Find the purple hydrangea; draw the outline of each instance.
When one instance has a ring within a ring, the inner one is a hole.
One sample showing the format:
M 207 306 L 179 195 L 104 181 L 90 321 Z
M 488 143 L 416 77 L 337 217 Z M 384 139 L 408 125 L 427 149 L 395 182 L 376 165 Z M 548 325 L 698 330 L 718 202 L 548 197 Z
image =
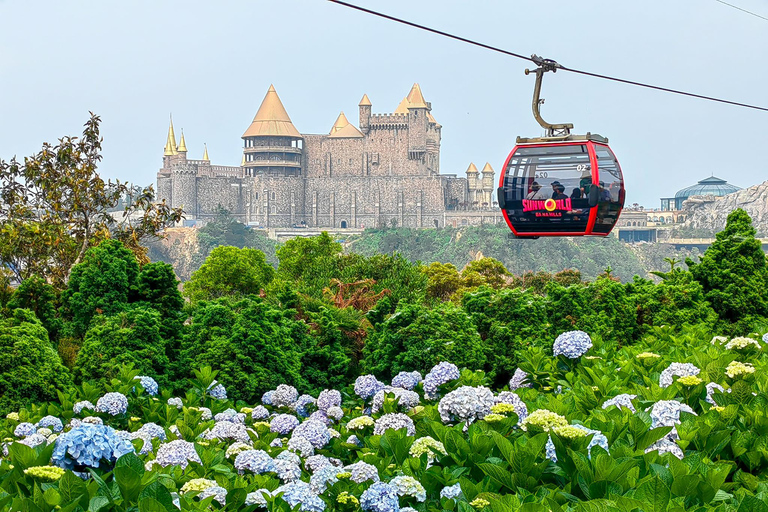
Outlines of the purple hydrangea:
M 241 413 L 237 413 L 233 408 L 229 408 L 224 411 L 215 415 L 214 419 L 216 423 L 217 422 L 227 421 L 237 423 L 245 423 L 245 414 Z
M 40 420 L 37 424 L 37 428 L 50 428 L 53 432 L 60 433 L 63 429 L 63 425 L 62 421 L 58 418 L 51 415 L 47 415 Z
M 47 442 L 47 438 L 40 434 L 36 433 L 26 437 L 18 442 L 22 444 L 26 445 L 32 448 Z
M 281 435 L 286 435 L 293 431 L 299 424 L 299 420 L 294 416 L 290 414 L 280 414 L 272 419 L 270 423 L 270 430 Z
M 154 423 L 150 422 L 143 425 L 138 429 L 137 433 L 143 434 L 147 436 L 151 439 L 156 437 L 162 441 L 166 441 L 166 434 L 164 428 Z
M 372 408 L 372 412 L 375 413 L 379 411 L 383 405 L 385 399 L 388 394 L 393 394 L 398 401 L 399 406 L 404 409 L 410 409 L 420 404 L 420 398 L 418 393 L 403 388 L 386 386 L 384 388 L 376 393 L 373 398 Z
M 375 376 L 368 374 L 370 375 L 363 375 L 358 377 L 355 382 L 354 387 L 355 394 L 364 400 L 366 400 L 374 396 L 379 391 L 384 388 L 384 384 L 377 380 Z
M 79 401 L 74 404 L 73 408 L 73 412 L 76 414 L 80 414 L 80 413 L 83 409 L 96 410 L 96 407 L 89 401 Z
M 422 381 L 422 377 L 420 373 L 416 371 L 411 372 L 401 371 L 392 379 L 391 384 L 392 387 L 405 389 L 408 390 L 412 390 Z
M 304 394 L 299 397 L 292 405 L 297 414 L 301 417 L 307 417 L 308 415 L 307 407 L 311 405 L 316 403 L 316 399 L 310 395 Z
M 341 405 L 342 400 L 341 393 L 337 390 L 332 390 L 326 389 L 321 392 L 317 399 L 317 405 L 318 409 L 322 411 L 326 411 L 332 407 L 337 407 Z
M 666 369 L 662 371 L 659 380 L 660 387 L 665 388 L 670 386 L 673 382 L 673 377 L 697 376 L 700 373 L 700 369 L 691 363 L 682 363 L 672 362 Z
M 281 486 L 276 489 L 273 494 L 277 494 L 282 492 L 282 499 L 288 503 L 292 508 L 301 505 L 300 510 L 304 512 L 323 512 L 325 509 L 325 502 L 316 494 L 312 490 L 308 483 L 301 481 L 292 481 Z
M 292 435 L 294 437 L 303 437 L 309 441 L 315 449 L 322 449 L 330 440 L 330 434 L 326 425 L 319 421 L 308 419 L 294 429 Z
M 27 422 L 21 422 L 15 429 L 13 434 L 17 437 L 25 437 L 36 433 L 37 429 L 34 424 Z
M 360 499 L 361 510 L 375 512 L 399 512 L 399 504 L 397 490 L 393 485 L 381 482 L 376 482 L 364 491 Z
M 219 400 L 227 400 L 227 395 L 226 388 L 222 384 L 215 380 L 209 385 L 206 391 L 212 398 Z
M 509 383 L 509 387 L 511 391 L 522 388 L 527 387 L 531 387 L 531 384 L 528 380 L 528 374 L 519 368 L 517 368 L 514 373 Z
M 310 485 L 313 491 L 318 494 L 325 492 L 328 486 L 332 485 L 338 481 L 337 473 L 338 474 L 340 470 L 329 463 L 319 468 L 318 468 L 310 478 Z
M 109 414 L 113 416 L 121 415 L 126 413 L 128 406 L 128 401 L 126 396 L 117 392 L 110 392 L 98 399 L 96 406 L 96 411 Z
M 121 456 L 135 451 L 133 445 L 128 441 L 119 437 L 114 429 L 108 426 L 84 424 L 62 434 L 56 439 L 56 443 L 51 460 L 53 464 L 66 469 L 79 469 L 83 467 L 99 468 L 104 461 L 110 466 Z
M 363 461 L 359 461 L 344 468 L 344 471 L 351 473 L 350 480 L 356 483 L 361 483 L 370 480 L 373 482 L 379 482 L 380 478 L 376 467 Z
M 151 396 L 156 396 L 159 390 L 158 384 L 153 378 L 146 376 L 136 376 L 133 380 L 139 380 L 142 387 L 147 394 Z
M 518 422 L 523 421 L 528 415 L 528 410 L 526 405 L 519 397 L 516 393 L 509 391 L 502 391 L 495 398 L 495 403 L 498 404 L 502 403 L 512 405 L 518 418 Z
M 328 426 L 333 422 L 331 420 L 325 411 L 319 410 L 314 412 L 310 415 L 308 419 L 321 422 Z
M 312 444 L 305 438 L 301 436 L 292 436 L 288 442 L 288 449 L 299 453 L 303 457 L 308 457 L 314 455 L 314 448 Z
M 304 463 L 305 468 L 313 473 L 317 471 L 321 468 L 327 466 L 335 467 L 327 456 L 320 454 L 316 455 L 307 456 Z
M 271 398 L 272 405 L 276 407 L 290 407 L 298 398 L 298 391 L 292 386 L 284 384 L 280 384 L 274 392 Z
M 277 457 L 274 459 L 275 471 L 279 479 L 285 482 L 289 482 L 299 480 L 301 476 L 301 468 L 295 461 Z
M 585 331 L 575 330 L 560 334 L 556 339 L 553 345 L 553 356 L 563 355 L 571 359 L 575 359 L 580 357 L 593 347 L 591 337 Z
M 263 450 L 250 450 L 239 453 L 236 457 L 233 465 L 238 471 L 241 474 L 246 471 L 257 474 L 261 474 L 275 471 L 275 467 L 273 459 Z
M 179 439 L 161 445 L 158 449 L 155 462 L 164 467 L 174 465 L 178 465 L 184 470 L 190 462 L 202 463 L 195 449 L 193 443 Z
M 445 423 L 460 422 L 471 423 L 477 419 L 481 419 L 491 412 L 491 408 L 495 403 L 495 398 L 491 390 L 482 386 L 477 387 L 465 386 L 461 387 L 449 393 L 440 400 L 438 407 L 441 419 Z
M 412 436 L 415 434 L 415 426 L 413 420 L 405 414 L 399 413 L 393 413 L 389 414 L 385 414 L 376 420 L 374 426 L 374 435 L 383 435 L 385 431 L 390 429 L 395 430 L 399 430 L 405 428 L 407 435 Z
M 457 366 L 448 362 L 442 362 L 433 367 L 425 377 L 423 382 L 423 386 L 425 397 L 431 400 L 437 399 L 437 391 L 440 386 L 460 377 L 460 373 Z
M 243 424 L 224 421 L 215 424 L 212 429 L 207 430 L 201 434 L 201 437 L 207 440 L 219 439 L 220 440 L 237 441 L 248 444 L 252 443 L 248 434 L 247 429 Z
M 251 413 L 251 418 L 256 421 L 264 420 L 269 417 L 269 412 L 264 406 L 258 405 L 260 406 L 255 407 Z

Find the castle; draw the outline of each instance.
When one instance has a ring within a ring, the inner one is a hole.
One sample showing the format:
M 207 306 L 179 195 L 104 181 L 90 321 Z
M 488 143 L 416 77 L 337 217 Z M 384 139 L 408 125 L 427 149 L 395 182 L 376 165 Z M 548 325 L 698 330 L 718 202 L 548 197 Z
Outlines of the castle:
M 365 94 L 359 104 L 359 125 L 353 126 L 342 111 L 328 134 L 302 134 L 294 126 L 273 86 L 268 91 L 251 124 L 243 135 L 243 157 L 240 167 L 211 165 L 206 147 L 202 160 L 188 159 L 184 133 L 177 144 L 171 121 L 161 169 L 157 173 L 158 198 L 184 210 L 187 224 L 212 218 L 222 206 L 243 223 L 264 228 L 312 227 L 333 229 L 394 226 L 411 227 L 438 227 L 500 222 L 500 213 L 493 200 L 496 181 L 490 164 L 485 165 L 481 176 L 474 164 L 470 165 L 465 178 L 440 173 L 441 126 L 431 114 L 431 104 L 425 101 L 418 83 L 414 85 L 393 113 L 373 114 L 371 101 Z

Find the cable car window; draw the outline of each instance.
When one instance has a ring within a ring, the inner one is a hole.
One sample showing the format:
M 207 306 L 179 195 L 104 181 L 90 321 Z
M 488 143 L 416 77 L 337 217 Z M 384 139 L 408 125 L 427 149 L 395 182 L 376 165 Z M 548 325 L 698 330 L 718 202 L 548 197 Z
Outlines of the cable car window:
M 618 163 L 610 148 L 596 143 L 594 147 L 598 165 L 600 194 L 598 205 L 597 218 L 592 232 L 601 233 L 609 233 L 617 221 L 623 205 L 624 197 L 623 177 Z
M 507 211 L 511 221 L 519 232 L 553 231 L 562 232 L 585 231 L 589 215 L 588 193 L 592 183 L 592 172 L 588 149 L 586 144 L 519 148 L 510 159 L 506 169 L 504 186 Z

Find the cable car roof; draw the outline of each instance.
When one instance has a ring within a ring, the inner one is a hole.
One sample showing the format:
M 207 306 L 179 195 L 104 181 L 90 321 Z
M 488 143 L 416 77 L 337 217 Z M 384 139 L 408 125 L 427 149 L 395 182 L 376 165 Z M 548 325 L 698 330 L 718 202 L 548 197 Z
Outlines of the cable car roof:
M 572 142 L 589 141 L 607 144 L 609 139 L 598 134 L 588 133 L 584 135 L 578 135 L 570 134 L 566 136 L 540 137 L 527 138 L 521 137 L 517 137 L 516 142 L 518 144 L 540 144 L 545 143 L 549 144 L 554 143 L 563 143 Z

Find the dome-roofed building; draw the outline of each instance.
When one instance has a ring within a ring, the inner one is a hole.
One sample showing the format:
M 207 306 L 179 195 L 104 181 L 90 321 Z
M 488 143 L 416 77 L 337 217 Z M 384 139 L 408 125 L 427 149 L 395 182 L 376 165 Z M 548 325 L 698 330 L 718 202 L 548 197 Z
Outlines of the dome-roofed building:
M 661 201 L 661 209 L 665 211 L 674 210 L 681 210 L 684 201 L 693 196 L 713 196 L 720 197 L 741 190 L 741 188 L 731 184 L 724 180 L 713 176 L 701 180 L 696 184 L 682 189 L 677 192 L 673 198 L 663 198 Z

